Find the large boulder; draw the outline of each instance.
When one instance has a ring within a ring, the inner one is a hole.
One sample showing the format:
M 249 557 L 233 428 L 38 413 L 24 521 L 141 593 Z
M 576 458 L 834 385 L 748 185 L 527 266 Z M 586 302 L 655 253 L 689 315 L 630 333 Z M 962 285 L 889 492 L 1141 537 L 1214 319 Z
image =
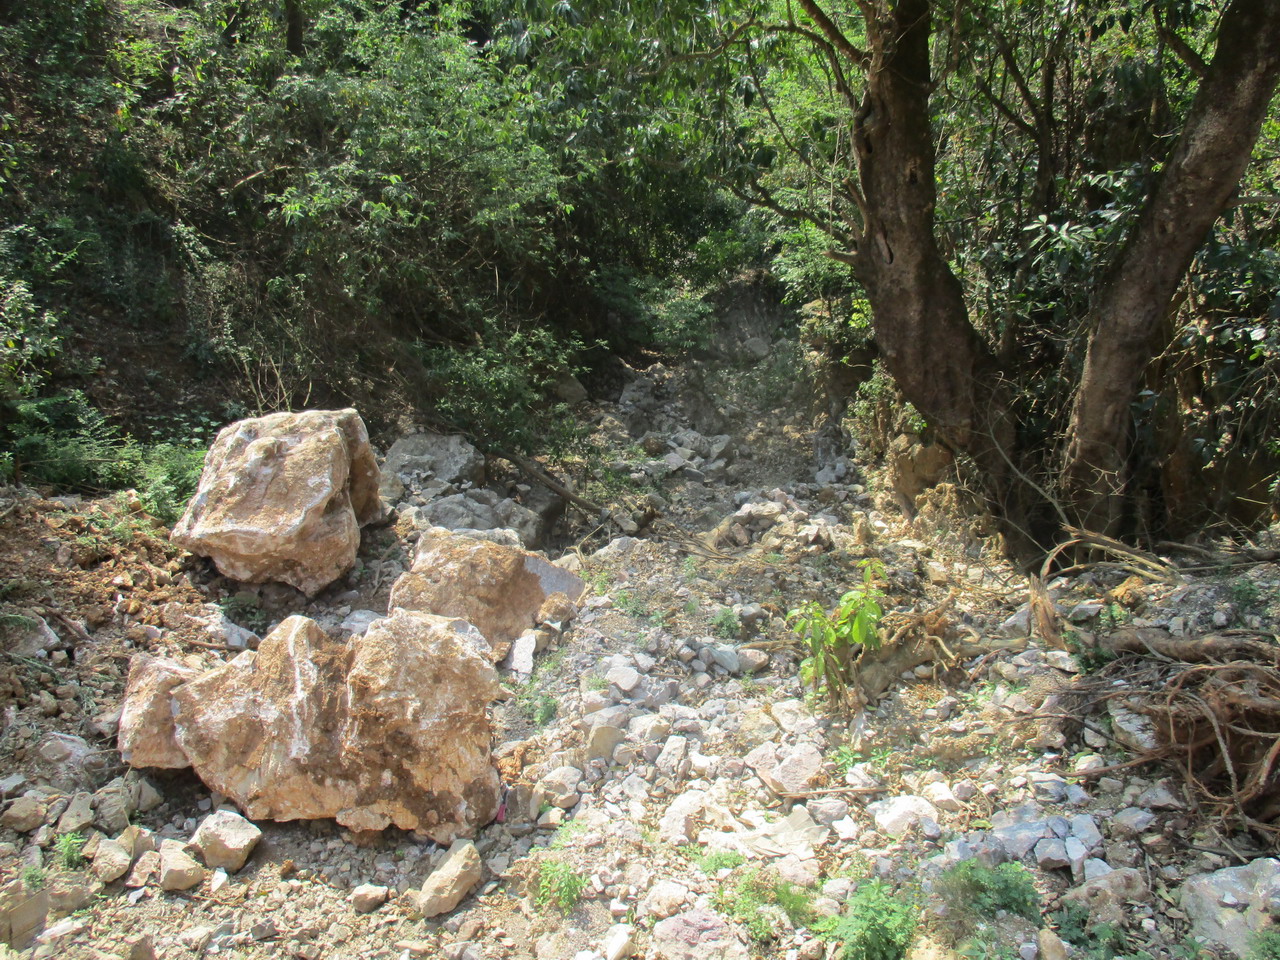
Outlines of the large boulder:
M 137 653 L 131 661 L 118 730 L 118 745 L 124 762 L 135 767 L 182 769 L 191 765 L 176 741 L 173 721 L 172 692 L 176 687 L 197 677 L 200 672 L 175 661 Z
M 442 844 L 493 820 L 499 805 L 499 779 L 490 759 L 490 729 L 486 707 L 501 692 L 485 641 L 469 624 L 416 612 L 396 611 L 345 643 L 330 640 L 313 620 L 290 616 L 252 651 L 174 690 L 176 739 L 205 784 L 232 799 L 254 820 L 333 819 L 354 830 L 378 830 L 390 825 L 423 832 Z
M 560 614 L 547 613 L 553 607 L 561 610 L 580 597 L 586 587 L 579 577 L 535 554 L 516 548 L 433 529 L 422 537 L 410 571 L 402 575 L 391 588 L 390 607 L 430 612 L 439 616 L 461 618 L 474 625 L 495 648 L 509 644 L 542 619 L 560 619 Z
M 194 553 L 211 558 L 222 574 L 243 582 L 281 581 L 312 596 L 344 574 L 355 562 L 361 526 L 379 517 L 378 469 L 363 421 L 354 410 L 278 413 L 241 421 L 222 429 L 208 453 L 198 491 L 174 529 L 171 539 Z

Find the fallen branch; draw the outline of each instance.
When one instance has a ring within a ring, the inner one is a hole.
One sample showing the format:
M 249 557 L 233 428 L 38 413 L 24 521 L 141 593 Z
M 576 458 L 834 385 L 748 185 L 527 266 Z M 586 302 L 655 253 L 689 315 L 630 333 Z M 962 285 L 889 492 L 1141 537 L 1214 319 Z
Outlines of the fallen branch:
M 555 493 L 589 516 L 598 517 L 609 514 L 607 508 L 577 495 L 547 473 L 535 462 L 514 452 L 494 450 L 494 455 L 506 460 L 516 466 L 531 479 Z

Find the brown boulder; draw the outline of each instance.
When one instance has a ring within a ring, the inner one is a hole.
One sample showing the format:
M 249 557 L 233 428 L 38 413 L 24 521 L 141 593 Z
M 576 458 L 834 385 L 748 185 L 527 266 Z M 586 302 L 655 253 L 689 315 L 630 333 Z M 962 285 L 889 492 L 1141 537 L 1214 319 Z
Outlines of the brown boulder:
M 413 612 L 397 611 L 344 644 L 328 638 L 315 622 L 300 616 L 289 617 L 266 638 L 257 651 L 247 653 L 175 691 L 177 738 L 198 774 L 209 787 L 233 799 L 250 818 L 279 820 L 333 818 L 353 830 L 378 830 L 390 825 L 424 832 L 443 844 L 492 820 L 499 802 L 499 781 L 490 759 L 490 729 L 486 707 L 500 690 L 484 641 L 469 624 Z
M 411 570 L 400 577 L 392 587 L 390 608 L 429 612 L 440 616 L 461 618 L 474 625 L 495 648 L 514 642 L 524 631 L 536 625 L 540 614 L 558 619 L 572 617 L 573 605 L 586 587 L 580 578 L 538 555 L 513 547 L 434 529 L 420 542 Z
M 198 491 L 172 533 L 174 542 L 199 555 L 211 558 L 223 575 L 244 582 L 283 581 L 312 596 L 344 574 L 354 563 L 360 538 L 359 527 L 379 517 L 378 469 L 363 421 L 353 409 L 276 414 L 241 421 L 222 429 L 207 456 Z
M 189 767 L 190 763 L 176 742 L 173 720 L 172 692 L 176 687 L 197 677 L 198 671 L 172 660 L 137 653 L 132 659 L 119 723 L 118 744 L 124 762 L 135 767 L 178 769 Z

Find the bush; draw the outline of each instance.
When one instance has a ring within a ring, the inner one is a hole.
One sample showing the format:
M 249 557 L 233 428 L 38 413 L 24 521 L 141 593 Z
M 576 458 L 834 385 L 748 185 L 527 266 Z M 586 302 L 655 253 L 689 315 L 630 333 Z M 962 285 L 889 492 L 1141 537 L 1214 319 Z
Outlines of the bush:
M 843 917 L 827 919 L 814 927 L 825 939 L 838 941 L 842 946 L 840 957 L 844 960 L 903 960 L 913 938 L 918 921 L 918 914 L 913 902 L 893 893 L 881 880 L 871 880 L 861 885 L 850 899 L 847 912 Z
M 546 859 L 539 864 L 535 887 L 535 899 L 539 906 L 547 906 L 553 903 L 563 912 L 568 912 L 577 904 L 588 882 L 587 874 L 579 870 L 569 862 L 553 859 Z
M 878 649 L 881 643 L 877 628 L 883 613 L 884 594 L 874 581 L 883 575 L 883 566 L 877 561 L 865 560 L 860 563 L 863 573 L 863 582 L 844 594 L 833 612 L 829 613 L 815 600 L 789 612 L 788 621 L 808 648 L 809 656 L 801 663 L 801 677 L 817 692 L 825 690 L 834 706 L 843 704 L 848 687 L 852 682 L 861 648 Z

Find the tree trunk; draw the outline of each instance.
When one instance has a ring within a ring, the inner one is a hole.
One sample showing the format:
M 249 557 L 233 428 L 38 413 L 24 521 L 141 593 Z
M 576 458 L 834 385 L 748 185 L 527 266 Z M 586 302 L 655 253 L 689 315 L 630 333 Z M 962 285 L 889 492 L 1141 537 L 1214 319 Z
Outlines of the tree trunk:
M 935 142 L 930 123 L 930 0 L 901 0 L 888 10 L 886 4 L 866 20 L 870 54 L 865 91 L 855 126 L 855 146 L 865 207 L 862 240 L 850 260 L 871 304 L 874 334 L 885 364 L 905 396 L 935 429 L 940 440 L 954 451 L 971 455 L 984 475 L 998 511 L 1011 518 L 1021 513 L 1009 499 L 1007 457 L 1014 432 L 1004 415 L 994 355 L 969 320 L 962 287 L 938 247 L 934 231 L 936 198 Z
M 1280 76 L 1280 4 L 1272 0 L 1233 0 L 1221 19 L 1216 53 L 1203 78 L 1183 130 L 1133 230 L 1095 301 L 1096 325 L 1089 340 L 1082 376 L 1075 394 L 1062 473 L 1063 492 L 1081 527 L 1114 534 L 1120 519 L 1130 441 L 1130 408 L 1157 347 L 1154 337 L 1187 270 L 1243 174 Z
M 284 4 L 286 27 L 286 51 L 293 56 L 301 57 L 304 52 L 304 35 L 305 23 L 300 0 L 285 0 Z

